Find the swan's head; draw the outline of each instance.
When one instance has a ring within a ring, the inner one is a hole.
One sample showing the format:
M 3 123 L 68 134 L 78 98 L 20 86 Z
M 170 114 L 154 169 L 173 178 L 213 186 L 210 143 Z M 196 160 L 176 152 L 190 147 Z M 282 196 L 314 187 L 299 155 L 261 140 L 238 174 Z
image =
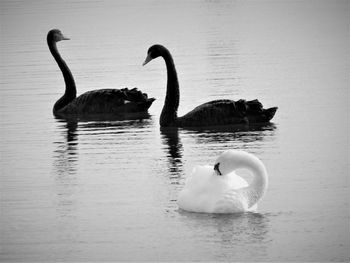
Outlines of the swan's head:
M 217 158 L 214 167 L 215 174 L 220 176 L 225 175 L 230 173 L 233 171 L 243 167 L 248 161 L 249 160 L 257 160 L 260 162 L 257 157 L 253 155 L 243 151 L 237 150 L 228 150 L 224 152 Z
M 152 60 L 162 55 L 162 52 L 167 49 L 164 46 L 158 44 L 151 46 L 148 50 L 146 60 L 143 62 L 143 66 L 145 65 Z
M 47 39 L 49 39 L 55 42 L 58 42 L 62 40 L 70 40 L 70 38 L 65 37 L 59 29 L 53 29 L 48 32 Z

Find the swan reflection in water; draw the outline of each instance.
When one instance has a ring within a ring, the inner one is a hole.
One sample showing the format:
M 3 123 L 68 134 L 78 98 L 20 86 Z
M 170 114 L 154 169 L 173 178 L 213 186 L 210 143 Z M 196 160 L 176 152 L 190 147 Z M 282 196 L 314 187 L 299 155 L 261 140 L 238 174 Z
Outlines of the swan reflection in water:
M 57 119 L 58 129 L 63 134 L 64 138 L 63 140 L 56 141 L 53 143 L 57 146 L 54 152 L 54 165 L 57 175 L 60 176 L 66 174 L 73 174 L 76 170 L 76 162 L 78 158 L 77 149 L 77 145 L 78 145 L 77 141 L 78 133 L 77 135 L 78 122 L 74 120 Z
M 189 228 L 189 233 L 198 233 L 196 238 L 200 238 L 201 234 L 209 243 L 211 237 L 224 248 L 231 248 L 232 252 L 232 255 L 224 255 L 218 254 L 217 257 L 218 261 L 225 260 L 231 261 L 234 254 L 241 260 L 249 260 L 252 255 L 246 254 L 245 246 L 249 243 L 252 246 L 256 246 L 254 253 L 254 258 L 261 258 L 262 260 L 267 258 L 269 243 L 273 242 L 270 234 L 271 226 L 270 218 L 278 215 L 254 213 L 251 212 L 239 214 L 212 214 L 194 213 L 178 210 L 184 224 Z M 248 258 L 241 258 L 242 255 L 246 256 Z M 244 249 L 244 253 L 239 254 Z
M 276 127 L 274 123 L 266 123 L 262 124 L 258 124 L 242 125 L 231 126 L 205 127 L 197 129 L 190 129 L 188 132 L 191 136 L 195 138 L 197 143 L 209 143 L 232 142 L 233 144 L 232 146 L 236 148 L 234 143 L 238 143 L 243 144 L 243 147 L 248 147 L 248 144 L 257 143 L 255 142 L 264 141 L 274 138 Z
M 162 128 L 160 129 L 162 142 L 167 152 L 166 154 L 168 161 L 169 167 L 169 172 L 172 177 L 179 177 L 183 172 L 183 165 L 182 161 L 183 151 L 183 146 L 180 139 L 179 134 L 179 128 L 175 127 L 173 128 Z
M 69 228 L 74 229 L 78 227 L 77 222 L 74 218 L 76 218 L 78 203 L 76 195 L 81 187 L 81 179 L 79 174 L 78 165 L 79 152 L 84 151 L 84 149 L 79 149 L 79 137 L 84 137 L 84 142 L 88 141 L 98 147 L 95 143 L 96 136 L 103 136 L 107 137 L 110 133 L 110 140 L 116 137 L 113 135 L 123 135 L 127 133 L 131 134 L 129 130 L 138 130 L 149 126 L 152 122 L 149 115 L 142 114 L 134 117 L 134 119 L 108 118 L 104 114 L 104 118 L 89 117 L 89 119 L 73 118 L 75 117 L 65 118 L 56 118 L 57 129 L 60 131 L 60 138 L 54 142 L 55 148 L 53 155 L 53 182 L 56 195 L 56 200 L 55 200 L 58 225 L 63 228 Z M 70 236 L 69 231 L 58 232 L 58 238 L 65 242 L 72 241 L 78 237 Z
M 63 135 L 63 139 L 57 140 L 53 143 L 56 145 L 53 158 L 54 162 L 55 174 L 59 176 L 67 175 L 76 173 L 77 160 L 79 155 L 78 148 L 78 137 L 82 135 L 82 131 L 97 132 L 101 134 L 106 132 L 111 133 L 119 133 L 126 129 L 131 127 L 136 129 L 150 124 L 150 115 L 147 113 L 140 113 L 121 117 L 117 117 L 109 115 L 98 115 L 81 118 L 82 117 L 72 116 L 64 118 L 60 118 L 56 117 L 57 124 L 57 128 Z

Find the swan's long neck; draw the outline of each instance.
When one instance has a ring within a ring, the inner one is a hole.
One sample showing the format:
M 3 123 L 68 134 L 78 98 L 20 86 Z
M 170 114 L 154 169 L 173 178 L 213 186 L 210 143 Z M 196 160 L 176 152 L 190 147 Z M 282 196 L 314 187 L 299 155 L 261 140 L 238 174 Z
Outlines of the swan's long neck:
M 260 160 L 253 158 L 246 158 L 242 163 L 242 164 L 241 168 L 249 170 L 252 174 L 253 178 L 250 184 L 246 187 L 239 190 L 242 195 L 246 198 L 248 204 L 248 208 L 249 208 L 257 203 L 263 196 L 267 188 L 268 184 L 268 178 L 265 166 L 264 166 Z
M 65 83 L 66 86 L 64 95 L 55 103 L 54 108 L 53 110 L 56 111 L 62 108 L 68 104 L 70 102 L 76 98 L 76 88 L 74 79 L 70 70 L 65 62 L 61 57 L 57 49 L 57 47 L 56 42 L 50 39 L 47 39 L 47 41 L 50 51 L 52 55 L 56 61 L 63 75 Z
M 165 60 L 167 71 L 167 88 L 165 102 L 161 113 L 160 120 L 160 126 L 164 127 L 169 126 L 175 125 L 177 117 L 177 112 L 179 104 L 179 100 L 180 96 L 178 79 L 173 59 L 169 51 L 164 49 L 162 56 Z

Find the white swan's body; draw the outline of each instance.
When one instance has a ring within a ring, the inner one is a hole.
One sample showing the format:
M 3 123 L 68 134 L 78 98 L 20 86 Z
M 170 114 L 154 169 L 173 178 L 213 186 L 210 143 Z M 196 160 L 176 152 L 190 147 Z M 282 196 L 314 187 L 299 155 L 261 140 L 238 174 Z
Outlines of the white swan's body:
M 267 188 L 268 180 L 265 167 L 261 161 L 253 155 L 242 151 L 230 150 L 223 153 L 217 160 L 215 166 L 196 166 L 189 178 L 187 178 L 184 189 L 179 193 L 178 204 L 181 209 L 192 212 L 215 213 L 237 213 L 251 211 L 256 211 L 258 202 L 263 196 Z M 236 169 L 247 169 L 252 173 L 253 178 L 250 184 L 245 180 L 234 172 Z

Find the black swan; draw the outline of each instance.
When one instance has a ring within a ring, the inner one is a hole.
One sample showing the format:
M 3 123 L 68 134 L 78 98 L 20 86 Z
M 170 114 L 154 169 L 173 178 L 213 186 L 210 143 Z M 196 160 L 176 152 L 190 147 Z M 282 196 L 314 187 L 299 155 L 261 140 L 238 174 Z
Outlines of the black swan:
M 235 101 L 224 99 L 211 101 L 200 105 L 188 113 L 181 117 L 176 116 L 179 104 L 179 96 L 180 98 L 179 85 L 177 75 L 173 59 L 168 49 L 161 45 L 154 45 L 149 48 L 148 53 L 143 65 L 160 56 L 165 60 L 167 71 L 167 88 L 165 101 L 160 118 L 160 127 L 189 127 L 212 126 L 257 123 L 265 123 L 271 120 L 275 114 L 277 107 L 267 109 L 263 109 L 262 104 L 257 100 L 248 101 L 242 100 Z
M 120 115 L 131 113 L 146 112 L 155 99 L 146 97 L 148 95 L 135 88 L 131 89 L 126 88 L 122 89 L 102 89 L 89 91 L 77 97 L 76 96 L 76 88 L 73 76 L 67 65 L 58 52 L 56 43 L 62 40 L 70 40 L 66 37 L 57 29 L 53 29 L 48 32 L 47 41 L 50 51 L 62 72 L 66 86 L 64 95 L 54 104 L 53 111 L 55 116 L 84 115 L 107 114 Z

